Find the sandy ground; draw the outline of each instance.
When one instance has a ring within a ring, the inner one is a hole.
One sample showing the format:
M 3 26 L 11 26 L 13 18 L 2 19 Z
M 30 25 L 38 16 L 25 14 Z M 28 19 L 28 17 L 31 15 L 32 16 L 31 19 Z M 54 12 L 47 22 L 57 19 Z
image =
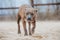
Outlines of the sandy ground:
M 21 34 L 17 34 L 17 23 L 15 22 L 0 22 L 0 40 L 60 40 L 60 21 L 38 21 L 37 23 L 36 21 L 36 26 L 35 33 L 31 36 L 24 36 L 24 30 L 23 32 L 22 22 L 21 25 L 21 29 L 22 33 Z M 28 29 L 28 24 L 27 27 Z

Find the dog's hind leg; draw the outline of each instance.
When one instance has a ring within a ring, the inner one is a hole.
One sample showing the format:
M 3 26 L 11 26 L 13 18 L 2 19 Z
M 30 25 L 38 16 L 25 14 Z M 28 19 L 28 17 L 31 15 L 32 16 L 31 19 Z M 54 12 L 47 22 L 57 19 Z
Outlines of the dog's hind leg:
M 20 23 L 19 23 L 21 19 L 22 18 L 18 15 L 17 21 L 18 27 L 18 34 L 21 33 L 20 28 Z

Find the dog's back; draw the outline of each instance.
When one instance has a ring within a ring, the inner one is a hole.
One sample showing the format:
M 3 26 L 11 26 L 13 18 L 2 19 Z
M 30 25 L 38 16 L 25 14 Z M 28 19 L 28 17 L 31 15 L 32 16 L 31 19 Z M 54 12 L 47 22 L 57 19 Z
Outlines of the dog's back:
M 27 5 L 21 5 L 19 9 L 18 15 L 19 15 L 23 18 L 25 14 L 26 10 L 26 8 L 31 8 L 31 6 Z

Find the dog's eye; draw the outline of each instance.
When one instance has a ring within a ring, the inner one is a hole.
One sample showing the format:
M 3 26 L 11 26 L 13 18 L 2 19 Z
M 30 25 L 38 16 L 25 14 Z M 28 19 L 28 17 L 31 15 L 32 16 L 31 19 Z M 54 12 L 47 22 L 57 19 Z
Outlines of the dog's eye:
M 28 13 L 25 14 L 28 15 Z
M 31 15 L 33 15 L 32 13 Z

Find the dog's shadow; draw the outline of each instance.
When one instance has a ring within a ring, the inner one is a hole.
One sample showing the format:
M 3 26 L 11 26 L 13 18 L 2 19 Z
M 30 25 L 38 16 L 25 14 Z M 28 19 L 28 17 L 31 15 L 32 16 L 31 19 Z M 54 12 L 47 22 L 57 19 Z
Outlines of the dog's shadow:
M 31 36 L 34 38 L 37 38 L 40 39 L 44 37 L 40 36 Z
M 44 37 L 38 34 L 35 34 L 31 36 L 34 38 L 40 39 Z

